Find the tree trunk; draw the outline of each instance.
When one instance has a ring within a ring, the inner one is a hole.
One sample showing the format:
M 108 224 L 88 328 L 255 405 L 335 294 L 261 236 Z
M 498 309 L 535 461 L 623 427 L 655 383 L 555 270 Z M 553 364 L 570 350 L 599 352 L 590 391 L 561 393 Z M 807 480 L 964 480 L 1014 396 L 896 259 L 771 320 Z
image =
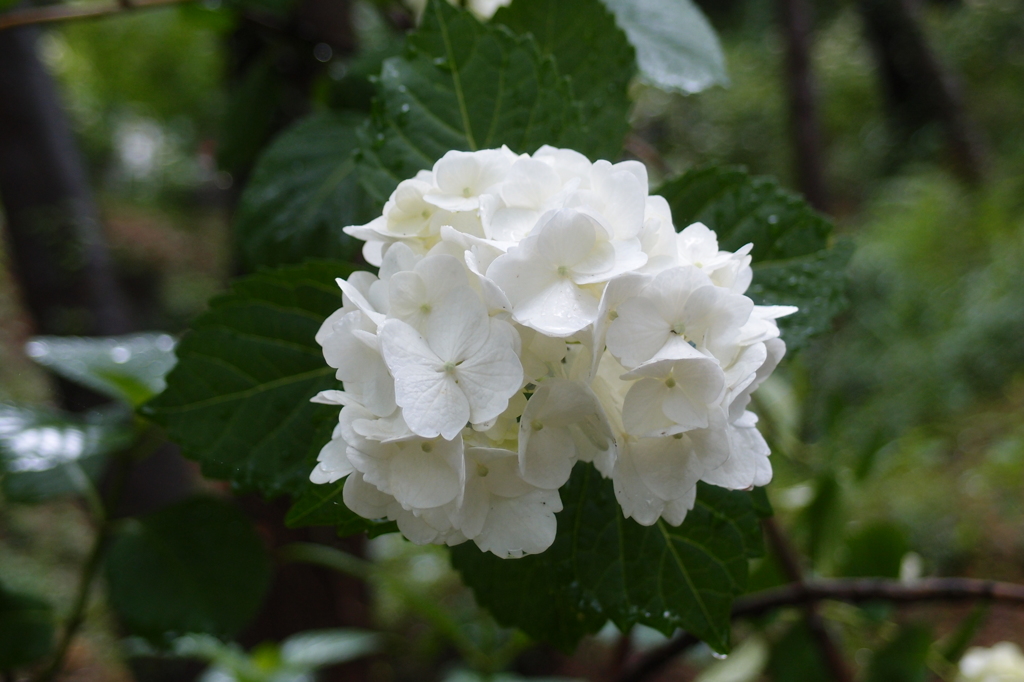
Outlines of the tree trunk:
M 6 215 L 6 248 L 24 303 L 40 333 L 114 335 L 130 331 L 131 325 L 125 301 L 116 281 L 79 151 L 53 82 L 39 60 L 36 51 L 38 28 L 26 27 L 0 31 L 0 195 Z
M 786 87 L 789 103 L 789 120 L 794 152 L 795 167 L 798 185 L 810 204 L 821 211 L 828 211 L 829 205 L 825 179 L 824 156 L 817 101 L 817 89 L 812 69 L 811 58 L 812 21 L 811 10 L 807 0 L 777 0 L 777 8 L 786 46 Z
M 917 6 L 915 0 L 858 0 L 858 4 L 878 67 L 891 117 L 903 130 L 905 139 L 928 123 L 937 123 L 943 130 L 954 169 L 960 178 L 971 184 L 978 184 L 983 178 L 985 166 L 984 146 L 967 113 L 960 87 L 932 50 L 918 18 Z

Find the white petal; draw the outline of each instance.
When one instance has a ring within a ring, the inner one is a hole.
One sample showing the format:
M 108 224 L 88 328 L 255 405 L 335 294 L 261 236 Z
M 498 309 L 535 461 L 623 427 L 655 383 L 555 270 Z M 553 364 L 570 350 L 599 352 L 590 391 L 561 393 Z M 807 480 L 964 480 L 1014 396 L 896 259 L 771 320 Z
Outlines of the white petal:
M 424 335 L 432 351 L 444 362 L 458 363 L 477 353 L 486 342 L 490 331 L 487 310 L 480 298 L 467 286 L 450 292 L 429 317 Z
M 473 540 L 482 551 L 489 551 L 502 558 L 519 558 L 526 555 L 544 552 L 555 540 L 557 525 L 555 514 L 563 508 L 557 491 L 537 490 L 516 498 L 492 497 L 486 523 L 480 534 Z
M 681 434 L 678 438 L 673 436 L 641 439 L 632 445 L 633 463 L 640 478 L 647 487 L 662 500 L 673 500 L 695 485 L 705 471 L 705 467 L 694 447 L 689 434 Z
M 490 421 L 505 411 L 509 400 L 519 389 L 523 380 L 523 370 L 511 340 L 506 334 L 498 331 L 490 335 L 485 345 L 455 368 L 454 375 L 468 402 L 471 423 L 482 423 Z M 495 319 L 492 324 L 499 330 L 512 327 Z
M 663 380 L 651 378 L 643 378 L 633 384 L 626 395 L 622 410 L 623 424 L 627 433 L 639 437 L 654 437 L 670 435 L 684 431 L 686 427 L 677 424 L 666 416 L 663 406 L 670 393 Z
M 451 441 L 440 439 L 429 441 L 407 441 L 400 443 L 396 453 L 391 457 L 389 479 L 391 493 L 404 508 L 415 509 L 438 507 L 454 500 L 461 493 L 460 473 L 452 467 L 453 459 L 461 458 L 463 445 L 461 439 Z
M 688 511 L 693 509 L 695 502 L 697 489 L 695 485 L 682 496 L 666 503 L 662 514 L 662 518 L 671 525 L 678 526 L 683 522 Z
M 588 258 L 595 246 L 597 235 L 597 226 L 588 216 L 570 209 L 562 209 L 548 214 L 544 220 L 537 228 L 537 250 L 542 257 L 557 267 L 562 266 L 572 267 Z
M 346 479 L 343 489 L 343 501 L 348 508 L 363 518 L 374 519 L 386 517 L 388 505 L 393 502 L 393 498 L 381 492 L 375 487 L 365 482 L 361 473 L 355 472 Z
M 395 377 L 395 395 L 397 404 L 402 407 L 404 417 L 411 430 L 418 435 L 431 438 L 441 435 L 450 440 L 456 436 L 468 422 L 470 415 L 469 403 L 456 383 L 453 375 L 445 371 L 443 361 L 434 353 L 420 334 L 405 322 L 392 319 L 385 322 L 381 329 L 382 349 L 389 368 Z
M 618 317 L 609 325 L 606 337 L 607 349 L 621 361 L 624 366 L 632 368 L 648 360 L 665 345 L 671 335 L 671 326 L 658 312 L 654 304 L 646 298 L 634 297 L 618 305 Z

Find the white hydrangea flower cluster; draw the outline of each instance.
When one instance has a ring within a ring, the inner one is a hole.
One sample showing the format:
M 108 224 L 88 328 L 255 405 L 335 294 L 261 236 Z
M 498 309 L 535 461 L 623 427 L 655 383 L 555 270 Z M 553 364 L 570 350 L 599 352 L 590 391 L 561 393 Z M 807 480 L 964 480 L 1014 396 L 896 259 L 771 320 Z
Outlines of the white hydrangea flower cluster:
M 1016 644 L 1009 642 L 1000 642 L 989 648 L 977 647 L 970 648 L 961 659 L 959 663 L 959 675 L 956 682 L 1024 682 L 1024 655 Z
M 313 400 L 343 406 L 333 440 L 324 447 L 310 479 L 325 484 L 346 477 L 344 503 L 361 517 L 394 519 L 405 536 L 414 542 L 455 544 L 472 539 L 481 549 L 506 558 L 541 552 L 554 542 L 559 492 L 577 461 L 591 462 L 612 482 L 624 515 L 649 526 L 661 518 L 678 526 L 693 505 L 698 480 L 738 490 L 770 481 L 769 450 L 747 408 L 752 392 L 775 368 L 785 351 L 775 319 L 797 309 L 783 306 L 756 306 L 744 293 L 751 280 L 749 245 L 734 253 L 719 250 L 715 233 L 698 223 L 677 234 L 665 199 L 649 195 L 646 168 L 636 161 L 594 163 L 572 150 L 543 147 L 530 157 L 503 149 L 447 153 L 433 168 L 399 184 L 377 219 L 344 231 L 365 241 L 364 258 L 379 269 L 379 277 L 362 271 L 340 281 L 344 306 L 324 322 L 316 338 L 345 391 L 324 391 Z
M 487 21 L 496 13 L 499 8 L 510 5 L 512 0 L 469 0 L 463 5 L 481 21 Z M 411 9 L 417 21 L 419 21 L 427 5 L 427 0 L 404 0 L 405 5 Z M 455 5 L 459 5 L 459 0 L 448 0 L 449 4 Z

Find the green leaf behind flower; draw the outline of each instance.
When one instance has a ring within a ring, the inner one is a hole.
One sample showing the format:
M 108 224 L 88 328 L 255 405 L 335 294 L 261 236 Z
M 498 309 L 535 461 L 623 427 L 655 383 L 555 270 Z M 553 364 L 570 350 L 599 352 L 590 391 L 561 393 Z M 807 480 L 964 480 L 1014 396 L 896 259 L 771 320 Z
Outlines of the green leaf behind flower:
M 766 305 L 797 305 L 801 311 L 779 320 L 788 349 L 794 350 L 805 345 L 808 338 L 831 329 L 832 320 L 847 306 L 845 267 L 852 253 L 852 245 L 841 241 L 829 247 L 833 224 L 798 196 L 783 189 L 772 179 L 751 176 L 741 169 L 713 166 L 693 170 L 664 184 L 657 192 L 669 202 L 677 230 L 695 222 L 702 222 L 718 234 L 720 248 L 734 251 L 751 242 L 754 278 L 748 293 L 756 303 Z
M 314 338 L 322 322 L 342 304 L 341 293 L 333 279 L 350 275 L 352 266 L 326 262 L 313 262 L 266 271 L 238 280 L 226 294 L 212 300 L 209 311 L 200 316 L 177 348 L 179 363 L 167 378 L 168 389 L 141 410 L 166 427 L 170 438 L 182 446 L 183 454 L 201 463 L 204 474 L 273 496 L 285 493 L 298 497 L 311 485 L 307 479 L 321 447 L 330 440 L 339 409 L 308 402 L 318 391 L 339 387 Z
M 365 531 L 371 538 L 384 534 L 398 531 L 397 525 L 393 521 L 381 520 L 368 520 L 359 516 L 345 506 L 342 496 L 344 479 L 333 484 L 315 485 L 310 487 L 295 503 L 289 511 L 285 519 L 286 525 L 291 528 L 310 526 L 335 526 L 339 536 L 343 537 Z
M 718 37 L 699 7 L 691 0 L 604 0 L 636 49 L 639 67 L 643 78 L 659 88 L 688 94 L 702 91 L 714 85 L 727 85 L 729 81 L 726 72 L 724 55 Z
M 368 214 L 370 202 L 358 180 L 353 154 L 357 146 L 357 129 L 366 119 L 365 115 L 347 112 L 339 114 L 327 113 L 316 114 L 300 122 L 279 136 L 260 159 L 241 199 L 235 229 L 244 262 L 249 269 L 299 262 L 311 257 L 351 260 L 361 247 L 361 243 L 341 231 L 346 226 L 365 222 L 374 216 Z
M 405 55 L 385 60 L 378 83 L 378 97 L 371 123 L 363 129 L 359 157 L 361 182 L 373 198 L 382 204 L 401 180 L 413 177 L 419 170 L 429 168 L 449 150 L 479 150 L 507 145 L 517 152 L 533 152 L 540 146 L 558 141 L 566 129 L 579 125 L 579 111 L 572 98 L 569 81 L 558 72 L 553 58 L 543 56 L 534 39 L 516 35 L 506 27 L 493 23 L 483 24 L 467 11 L 455 8 L 442 0 L 429 0 L 420 27 L 408 37 Z
M 98 480 L 108 455 L 129 446 L 134 438 L 131 412 L 121 405 L 94 411 L 85 415 L 74 415 L 32 406 L 23 406 L 0 403 L 0 484 L 7 502 L 36 503 L 67 495 L 81 494 Z
M 26 347 L 27 352 L 34 361 L 63 377 L 132 406 L 137 406 L 161 392 L 165 386 L 164 378 L 175 364 L 174 339 L 169 334 L 146 333 L 101 338 L 41 336 L 33 338 Z
M 729 614 L 733 598 L 746 590 L 747 560 L 763 553 L 757 511 L 750 495 L 699 483 L 696 506 L 678 528 L 661 521 L 647 528 L 621 516 L 610 481 L 603 479 L 592 466 L 579 464 L 561 493 L 564 509 L 558 516 L 558 534 L 553 545 L 543 553 L 514 560 L 500 559 L 468 543 L 452 548 L 452 561 L 483 606 L 505 625 L 518 627 L 533 637 L 570 651 L 583 636 L 597 631 L 610 619 L 624 632 L 639 622 L 668 634 L 681 627 L 698 636 L 719 652 L 729 650 Z
M 628 86 L 636 71 L 636 54 L 625 33 L 615 22 L 615 18 L 600 0 L 519 0 L 498 11 L 492 21 L 506 26 L 520 34 L 532 34 L 542 53 L 554 57 L 559 74 L 569 77 L 573 98 L 579 103 L 581 125 L 567 128 L 558 139 L 552 137 L 551 144 L 574 149 L 594 159 L 616 160 L 620 154 L 625 136 L 629 129 L 628 116 L 630 105 Z
M 223 637 L 235 634 L 254 616 L 270 583 L 270 563 L 261 539 L 245 515 L 230 503 L 212 498 L 196 497 L 121 525 L 115 533 L 105 559 L 105 569 L 110 604 L 131 631 L 157 641 L 176 633 L 208 633 Z

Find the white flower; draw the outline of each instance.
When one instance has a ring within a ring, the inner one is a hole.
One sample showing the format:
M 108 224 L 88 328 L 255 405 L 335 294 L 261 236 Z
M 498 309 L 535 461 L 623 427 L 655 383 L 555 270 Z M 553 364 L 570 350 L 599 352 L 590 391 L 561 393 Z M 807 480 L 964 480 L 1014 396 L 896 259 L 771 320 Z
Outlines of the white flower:
M 480 196 L 503 180 L 511 168 L 515 155 L 506 148 L 499 150 L 485 150 L 477 152 L 450 151 L 435 163 L 433 170 L 436 185 L 425 193 L 424 200 L 440 208 L 450 211 L 470 211 L 480 208 Z
M 740 328 L 750 316 L 754 304 L 750 299 L 715 286 L 705 274 L 692 265 L 669 269 L 660 273 L 636 296 L 620 304 L 617 309 L 618 317 L 609 324 L 607 335 L 608 349 L 627 367 L 635 367 L 652 359 L 679 359 L 691 357 L 693 349 L 714 353 L 738 338 Z
M 975 647 L 970 648 L 961 659 L 959 664 L 960 674 L 957 682 L 1024 682 L 1024 655 L 1016 644 L 1009 642 L 1001 642 L 989 648 Z
M 591 216 L 569 208 L 547 213 L 531 234 L 515 247 L 493 261 L 486 274 L 506 295 L 512 307 L 513 319 L 544 334 L 561 337 L 569 336 L 592 324 L 597 316 L 600 290 L 589 286 L 603 282 L 626 270 L 641 266 L 647 258 L 638 248 L 630 250 L 628 244 L 617 252 L 617 246 L 610 241 L 611 235 Z
M 428 316 L 422 333 L 400 319 L 387 319 L 381 328 L 380 336 L 384 359 L 395 380 L 395 398 L 411 431 L 428 439 L 439 435 L 448 440 L 455 438 L 468 423 L 484 423 L 497 417 L 506 409 L 509 398 L 521 387 L 523 374 L 514 346 L 515 331 L 507 323 L 488 317 L 486 309 L 478 296 L 467 287 L 453 290 Z
M 628 433 L 637 437 L 672 435 L 693 429 L 708 429 L 711 411 L 716 410 L 725 389 L 725 375 L 715 360 L 693 351 L 694 356 L 682 359 L 659 360 L 645 364 L 626 374 L 622 378 L 639 379 L 630 388 L 625 397 L 622 410 L 624 428 Z
M 394 383 L 381 355 L 375 324 L 360 310 L 355 310 L 337 319 L 333 317 L 328 319 L 317 338 L 323 348 L 324 357 L 328 364 L 336 369 L 336 378 L 344 383 L 347 392 L 378 416 L 385 416 L 392 413 L 395 407 Z
M 344 504 L 364 518 L 389 518 L 412 542 L 455 544 L 471 540 L 481 549 L 509 559 L 543 551 L 555 541 L 559 494 L 577 462 L 590 463 L 612 483 L 623 514 L 641 524 L 681 523 L 694 504 L 698 480 L 735 490 L 764 485 L 771 479 L 770 451 L 749 408 L 753 391 L 774 371 L 785 352 L 776 320 L 797 310 L 788 306 L 757 306 L 744 294 L 752 279 L 750 244 L 735 252 L 721 251 L 715 233 L 697 222 L 677 234 L 666 199 L 649 195 L 646 169 L 639 162 L 593 162 L 571 150 L 543 147 L 532 155 L 516 155 L 506 148 L 445 154 L 432 168 L 398 184 L 378 218 L 344 231 L 365 241 L 364 258 L 379 269 L 379 277 L 360 272 L 340 281 L 343 306 L 325 321 L 316 337 L 345 391 L 324 391 L 313 400 L 343 407 L 331 441 L 323 446 L 310 479 L 317 484 L 344 480 Z
M 610 426 L 596 395 L 582 383 L 556 378 L 545 380 L 538 386 L 524 409 L 519 425 L 519 463 L 524 479 L 532 484 L 544 489 L 558 489 L 568 480 L 573 466 L 577 460 L 594 462 L 600 470 L 609 473 L 614 460 L 615 442 Z
M 556 531 L 555 513 L 563 509 L 557 490 L 543 490 L 526 483 L 519 475 L 517 453 L 506 450 L 491 448 L 470 448 L 466 450 L 467 478 L 464 497 L 457 511 L 455 525 L 483 551 L 489 551 L 503 558 L 513 558 L 542 552 L 554 542 Z

